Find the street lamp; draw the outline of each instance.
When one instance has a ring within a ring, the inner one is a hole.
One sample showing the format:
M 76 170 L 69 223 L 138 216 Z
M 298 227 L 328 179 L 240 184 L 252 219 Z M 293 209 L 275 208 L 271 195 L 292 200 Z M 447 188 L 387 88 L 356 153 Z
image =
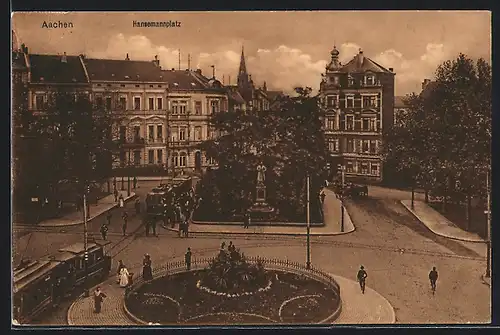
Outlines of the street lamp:
M 310 257 L 310 179 L 309 175 L 307 175 L 306 179 L 307 197 L 306 212 L 307 232 L 307 255 L 306 268 L 309 269 L 311 264 Z
M 84 222 L 84 279 L 83 283 L 84 289 L 84 294 L 87 298 L 90 294 L 87 288 L 88 265 L 88 223 L 87 200 L 87 195 L 90 191 L 90 187 L 86 186 L 84 189 L 83 196 L 83 200 Z
M 486 240 L 487 248 L 487 260 L 485 277 L 490 278 L 491 276 L 491 264 L 490 266 L 491 260 L 491 201 L 490 182 L 489 178 L 490 176 L 490 172 L 488 168 L 486 176 L 487 199 L 487 209 L 485 212 L 487 215 L 487 242 Z
M 128 171 L 127 175 L 128 177 L 127 192 L 127 196 L 130 196 L 131 191 L 130 176 L 131 167 L 130 160 L 131 162 L 130 157 L 131 151 L 129 148 L 128 167 Z
M 343 165 L 339 165 L 341 173 L 342 186 L 341 187 L 340 194 L 336 194 L 337 198 L 340 200 L 341 216 L 341 232 L 344 232 L 344 216 L 345 218 L 344 210 L 344 206 L 343 202 L 344 198 L 345 178 L 345 173 L 346 167 Z

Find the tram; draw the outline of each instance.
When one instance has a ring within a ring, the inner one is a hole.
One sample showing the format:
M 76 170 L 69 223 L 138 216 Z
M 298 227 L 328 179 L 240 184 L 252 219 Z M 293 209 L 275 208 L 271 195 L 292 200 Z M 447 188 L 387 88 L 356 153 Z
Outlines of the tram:
M 13 271 L 13 316 L 17 323 L 22 324 L 28 323 L 43 312 L 57 304 L 67 295 L 81 292 L 85 288 L 94 283 L 96 284 L 106 279 L 109 275 L 111 268 L 111 257 L 105 254 L 105 246 L 111 242 L 99 243 L 92 241 L 87 244 L 87 252 L 88 256 L 87 267 L 85 267 L 85 254 L 84 243 L 77 243 L 60 249 L 55 253 L 35 261 L 25 261 Z

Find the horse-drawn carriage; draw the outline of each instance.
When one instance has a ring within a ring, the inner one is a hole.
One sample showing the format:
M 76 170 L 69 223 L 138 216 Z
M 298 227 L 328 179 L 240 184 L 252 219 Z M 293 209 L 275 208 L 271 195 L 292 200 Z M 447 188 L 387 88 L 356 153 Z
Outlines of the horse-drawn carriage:
M 346 197 L 350 197 L 354 198 L 359 197 L 364 197 L 368 196 L 368 186 L 364 185 L 360 185 L 351 183 L 345 183 L 343 188 L 340 183 L 334 183 L 334 192 L 338 194 L 341 194 Z

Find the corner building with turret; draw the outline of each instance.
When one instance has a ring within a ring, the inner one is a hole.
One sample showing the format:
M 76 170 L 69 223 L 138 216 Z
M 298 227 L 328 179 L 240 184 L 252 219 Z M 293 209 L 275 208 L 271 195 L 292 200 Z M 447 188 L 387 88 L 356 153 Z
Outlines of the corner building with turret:
M 346 180 L 360 182 L 377 183 L 383 180 L 383 164 L 381 152 L 384 135 L 384 130 L 393 125 L 394 111 L 394 88 L 395 74 L 392 68 L 385 68 L 364 55 L 362 49 L 345 65 L 340 63 L 339 58 L 340 53 L 335 46 L 331 52 L 331 61 L 326 67 L 326 72 L 322 76 L 319 94 L 319 101 L 322 112 L 323 128 L 330 153 L 331 153 L 330 178 L 335 178 L 339 173 L 339 169 L 344 167 Z

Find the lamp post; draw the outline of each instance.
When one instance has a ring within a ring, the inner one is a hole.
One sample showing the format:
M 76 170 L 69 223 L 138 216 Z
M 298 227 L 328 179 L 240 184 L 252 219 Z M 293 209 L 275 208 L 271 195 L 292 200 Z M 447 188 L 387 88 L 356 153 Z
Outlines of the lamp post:
M 488 168 L 486 176 L 487 199 L 487 208 L 486 212 L 487 216 L 487 239 L 486 243 L 487 245 L 487 249 L 486 270 L 485 277 L 490 278 L 491 276 L 491 221 L 491 203 L 490 186 L 490 182 L 489 178 L 490 176 L 490 172 Z
M 307 233 L 307 255 L 306 268 L 310 270 L 310 263 L 311 265 L 310 256 L 310 179 L 309 175 L 307 175 L 306 180 L 307 196 L 306 213 Z
M 130 155 L 131 153 L 129 148 L 128 167 L 128 171 L 127 175 L 128 177 L 127 192 L 127 196 L 130 196 L 131 192 L 130 174 L 131 168 L 130 159 Z
M 341 215 L 341 219 L 340 226 L 341 232 L 344 232 L 344 216 L 345 218 L 344 210 L 344 206 L 343 201 L 344 197 L 345 179 L 345 171 L 346 167 L 343 165 L 341 165 L 340 168 L 341 172 L 341 176 L 342 184 L 340 194 L 337 195 L 337 197 L 340 201 Z
M 84 289 L 84 294 L 87 298 L 90 294 L 88 289 L 87 288 L 88 264 L 88 224 L 87 201 L 87 194 L 89 191 L 89 186 L 86 186 L 83 193 L 83 200 L 84 222 L 84 279 L 83 283 Z

